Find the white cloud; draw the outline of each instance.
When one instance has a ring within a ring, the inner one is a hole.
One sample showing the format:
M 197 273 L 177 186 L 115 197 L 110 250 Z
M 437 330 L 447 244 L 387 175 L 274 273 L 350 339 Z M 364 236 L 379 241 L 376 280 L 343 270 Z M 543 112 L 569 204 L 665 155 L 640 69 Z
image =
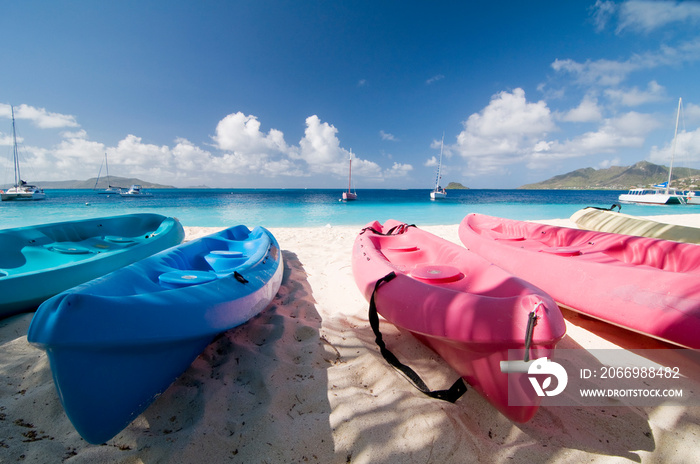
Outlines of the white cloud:
M 62 133 L 63 138 L 57 144 L 50 148 L 45 148 L 20 144 L 19 150 L 22 166 L 22 175 L 34 181 L 41 180 L 50 180 L 85 179 L 96 176 L 104 155 L 105 146 L 101 143 L 88 140 L 85 130 L 81 130 L 74 132 L 66 132 Z M 0 164 L 8 165 L 4 158 L 0 160 Z
M 569 140 L 563 142 L 553 141 L 536 145 L 536 149 L 527 157 L 528 167 L 535 169 L 547 168 L 553 161 L 598 154 L 613 153 L 622 148 L 639 148 L 643 146 L 647 134 L 658 127 L 658 123 L 652 116 L 635 112 L 629 112 L 618 117 L 605 119 L 597 130 L 588 132 Z
M 38 127 L 44 129 L 50 129 L 68 127 L 79 127 L 79 125 L 73 116 L 56 113 L 47 112 L 44 108 L 37 108 L 24 104 L 14 107 L 15 119 L 24 119 L 29 120 Z M 11 106 L 6 104 L 0 104 L 0 117 L 11 118 Z
M 441 74 L 440 74 L 433 76 L 425 81 L 428 86 L 445 78 L 445 76 Z
M 621 159 L 618 157 L 615 158 L 601 161 L 598 165 L 598 169 L 606 169 L 612 166 L 621 166 L 622 164 Z
M 238 112 L 227 116 L 218 123 L 216 129 L 216 134 L 213 138 L 218 149 L 225 151 L 234 151 L 243 155 L 259 155 L 274 152 L 284 153 L 288 151 L 282 132 L 272 128 L 267 134 L 263 134 L 260 130 L 261 124 L 254 115 L 247 116 L 240 112 Z
M 143 143 L 141 137 L 130 134 L 127 137 L 119 142 L 115 150 L 111 150 L 120 165 L 136 167 L 143 167 L 149 165 L 157 164 L 161 165 L 168 164 L 171 153 L 170 148 L 166 145 L 158 145 Z
M 690 103 L 692 104 L 684 104 L 683 113 L 685 123 L 691 125 L 695 126 L 700 125 L 700 106 Z
M 639 68 L 639 64 L 635 63 L 635 59 L 622 62 L 603 59 L 594 61 L 588 60 L 584 63 L 580 63 L 570 59 L 561 60 L 557 59 L 551 65 L 554 70 L 560 72 L 566 72 L 573 75 L 576 81 L 581 84 L 590 85 L 614 86 L 626 79 L 629 74 Z
M 679 2 L 669 1 L 631 0 L 621 4 L 619 10 L 619 25 L 617 31 L 619 32 L 626 29 L 647 33 L 672 23 L 688 22 L 694 24 L 700 21 L 700 3 L 692 1 Z
M 593 21 L 596 27 L 596 30 L 600 32 L 605 28 L 608 22 L 617 10 L 617 5 L 611 1 L 607 1 L 597 0 L 593 7 L 591 7 Z
M 436 156 L 432 156 L 431 158 L 427 160 L 424 164 L 424 166 L 429 167 L 437 167 L 439 162 Z
M 4 134 L 0 133 L 0 146 L 12 146 L 13 144 L 13 138 L 11 134 Z
M 588 154 L 610 152 L 617 148 L 630 147 L 642 147 L 647 133 L 658 125 L 656 121 L 650 116 L 634 112 L 630 112 L 617 118 L 606 119 L 601 127 L 597 131 L 586 133 L 574 139 L 574 145 L 583 153 Z
M 383 139 L 381 140 L 397 141 L 396 137 L 392 134 L 384 132 L 386 131 L 380 130 L 380 137 Z
M 643 70 L 648 70 L 663 66 L 677 65 L 686 62 L 695 62 L 700 60 L 700 38 L 685 42 L 676 47 L 662 46 L 657 51 L 634 55 L 627 60 L 619 61 L 603 59 L 597 60 L 588 60 L 582 63 L 571 59 L 555 60 L 550 66 L 556 71 L 573 75 L 575 82 L 584 85 L 616 86 L 628 78 L 631 73 Z
M 269 176 L 289 175 L 300 176 L 304 175 L 303 171 L 289 158 L 295 156 L 297 148 L 288 146 L 281 131 L 272 128 L 265 134 L 260 130 L 261 124 L 255 116 L 238 112 L 227 115 L 217 124 L 215 136 L 212 137 L 216 148 L 224 152 L 223 155 L 213 155 L 207 152 L 199 153 L 199 158 L 206 158 L 206 164 L 202 165 L 202 170 L 217 173 L 226 173 L 232 175 L 242 175 L 259 174 Z
M 628 90 L 616 89 L 606 89 L 605 93 L 611 100 L 624 106 L 631 107 L 639 106 L 646 103 L 663 101 L 665 98 L 665 89 L 655 81 L 651 81 L 648 85 L 645 91 L 640 90 L 636 87 Z
M 700 161 L 700 128 L 690 132 L 682 131 L 677 134 L 674 158 L 676 165 L 682 160 L 682 164 L 691 163 Z M 673 151 L 673 140 L 669 139 L 668 143 L 663 147 L 653 146 L 650 152 L 650 161 L 655 163 L 668 165 L 670 163 Z
M 413 170 L 413 166 L 409 164 L 405 164 L 394 162 L 391 168 L 384 170 L 383 177 L 387 178 L 404 177 L 411 171 Z
M 356 175 L 370 178 L 381 179 L 382 175 L 382 171 L 379 165 L 372 161 L 357 158 L 353 157 L 352 169 L 354 179 Z M 334 172 L 341 176 L 347 176 L 347 163 L 342 163 L 338 165 L 342 167 L 338 170 L 329 170 L 330 172 Z
M 341 163 L 343 159 L 348 159 L 350 156 L 350 152 L 340 147 L 340 142 L 336 135 L 338 131 L 333 125 L 321 121 L 318 116 L 314 115 L 306 118 L 306 123 L 307 127 L 304 135 L 299 144 L 300 148 L 299 157 L 308 163 L 312 171 L 319 172 L 327 169 Z
M 191 174 L 201 172 L 207 169 L 211 169 L 210 164 L 214 162 L 211 153 L 198 147 L 188 140 L 181 138 L 177 138 L 175 147 L 171 151 L 173 165 L 176 166 L 175 174 L 181 177 L 186 174 Z
M 502 92 L 494 96 L 488 106 L 479 113 L 472 114 L 464 123 L 464 130 L 457 136 L 457 144 L 448 148 L 468 160 L 468 169 L 471 176 L 496 171 L 503 166 L 519 162 L 526 158 L 536 145 L 547 133 L 556 129 L 549 109 L 544 101 L 533 103 L 527 102 L 524 91 L 518 88 L 511 92 Z
M 184 138 L 176 138 L 173 145 L 147 143 L 137 135 L 129 134 L 112 147 L 90 139 L 84 129 L 62 131 L 60 141 L 51 148 L 23 147 L 23 167 L 31 168 L 33 180 L 85 179 L 96 176 L 106 153 L 108 154 L 111 175 L 125 177 L 139 177 L 160 183 L 187 185 L 198 184 L 231 185 L 237 183 L 234 179 L 248 176 L 263 176 L 268 181 L 277 177 L 308 177 L 314 175 L 330 175 L 343 178 L 347 176 L 348 158 L 353 156 L 353 176 L 365 177 L 380 181 L 386 178 L 406 176 L 414 168 L 409 164 L 396 163 L 384 170 L 376 163 L 359 157 L 342 147 L 335 127 L 314 115 L 306 118 L 306 130 L 298 145 L 288 145 L 281 131 L 274 129 L 263 132 L 258 117 L 237 112 L 227 115 L 216 125 L 210 151 Z M 78 127 L 73 118 L 30 108 L 23 104 L 22 114 L 44 127 Z M 0 132 L 0 144 L 11 145 L 11 136 Z M 10 108 L 6 105 L 0 105 L 0 117 Z M 7 166 L 7 160 L 0 160 L 0 165 Z
M 450 149 L 458 153 L 468 161 L 464 174 L 472 177 L 489 173 L 502 173 L 508 166 L 521 163 L 531 169 L 541 169 L 550 168 L 554 162 L 572 158 L 603 154 L 616 154 L 619 149 L 642 147 L 648 134 L 660 125 L 651 115 L 631 111 L 612 118 L 601 118 L 602 112 L 593 97 L 585 97 L 578 107 L 560 115 L 560 119 L 573 122 L 588 122 L 601 121 L 598 128 L 564 141 L 548 138 L 556 130 L 550 110 L 544 102 L 531 103 L 526 100 L 524 92 L 519 88 L 510 93 L 503 92 L 493 97 L 489 105 L 479 113 L 471 115 L 464 124 L 465 128 L 458 136 L 456 145 L 451 145 Z M 426 166 L 433 166 L 437 160 L 433 157 L 426 162 Z M 618 159 L 614 158 L 608 161 L 609 165 L 620 163 Z
M 251 173 L 259 173 L 271 176 L 307 176 L 311 174 L 332 174 L 338 176 L 347 175 L 347 159 L 353 155 L 353 174 L 360 176 L 381 177 L 381 169 L 376 163 L 358 158 L 342 147 L 337 136 L 338 130 L 331 124 L 322 121 L 316 114 L 307 118 L 305 132 L 298 146 L 288 146 L 281 131 L 272 129 L 265 135 L 260 129 L 261 124 L 255 116 L 247 116 L 239 112 L 226 117 L 216 126 L 215 147 L 226 152 L 223 156 L 212 156 L 212 163 L 219 172 L 229 172 L 242 174 Z
M 591 122 L 600 121 L 602 118 L 601 110 L 596 99 L 588 95 L 584 97 L 579 106 L 565 113 L 561 118 L 563 121 L 570 122 Z

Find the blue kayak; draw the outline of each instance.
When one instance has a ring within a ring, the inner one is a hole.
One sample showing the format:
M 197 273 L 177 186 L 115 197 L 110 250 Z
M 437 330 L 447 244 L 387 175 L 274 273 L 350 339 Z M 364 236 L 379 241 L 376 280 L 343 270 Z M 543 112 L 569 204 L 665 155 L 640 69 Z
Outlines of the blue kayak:
M 185 234 L 183 228 L 177 219 L 155 214 L 132 214 L 117 216 L 55 223 L 0 230 L 0 313 L 0 317 L 5 317 L 19 312 L 33 310 L 49 297 L 74 286 L 101 276 L 182 242 Z
M 251 231 L 246 226 L 235 226 L 212 235 L 185 243 L 57 295 L 41 305 L 34 316 L 28 331 L 28 341 L 47 352 L 55 384 L 65 412 L 80 435 L 91 444 L 103 443 L 117 434 L 142 412 L 178 377 L 185 371 L 217 334 L 244 323 L 268 306 L 280 287 L 283 274 L 282 255 L 276 239 L 265 228 L 257 227 Z

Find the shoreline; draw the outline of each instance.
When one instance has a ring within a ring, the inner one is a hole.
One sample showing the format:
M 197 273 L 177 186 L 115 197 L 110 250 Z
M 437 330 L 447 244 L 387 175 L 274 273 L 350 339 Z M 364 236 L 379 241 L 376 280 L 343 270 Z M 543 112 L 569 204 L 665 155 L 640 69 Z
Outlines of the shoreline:
M 641 407 L 543 407 L 528 424 L 514 424 L 499 413 L 472 389 L 453 405 L 423 396 L 384 362 L 367 321 L 367 304 L 354 283 L 350 258 L 353 241 L 362 226 L 269 228 L 280 244 L 285 264 L 283 284 L 269 308 L 249 322 L 218 336 L 180 377 L 134 422 L 105 445 L 90 445 L 79 437 L 64 413 L 53 384 L 46 354 L 25 342 L 31 313 L 0 320 L 0 462 L 49 462 L 308 462 L 331 463 L 456 462 L 694 462 L 700 453 L 697 437 L 700 408 L 673 406 Z M 661 348 L 669 345 L 563 310 L 568 330 L 560 348 Z M 456 375 L 440 358 L 409 335 L 384 322 L 382 330 L 391 350 L 417 368 L 431 388 L 447 388 Z M 459 244 L 457 224 L 420 228 Z M 186 241 L 223 228 L 186 227 Z M 700 214 L 667 216 L 700 227 Z M 569 219 L 536 222 L 566 224 Z

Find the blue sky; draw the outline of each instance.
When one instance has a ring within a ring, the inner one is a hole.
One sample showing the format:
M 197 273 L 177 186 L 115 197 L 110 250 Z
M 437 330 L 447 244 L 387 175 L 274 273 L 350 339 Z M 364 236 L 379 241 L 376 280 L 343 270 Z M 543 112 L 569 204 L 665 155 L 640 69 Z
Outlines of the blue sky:
M 700 1 L 496 1 L 492 2 L 324 1 L 40 1 L 4 2 L 0 33 L 3 50 L 0 78 L 0 184 L 12 181 L 10 105 L 14 105 L 24 179 L 29 181 L 95 178 L 107 152 L 111 174 L 178 186 L 343 188 L 347 182 L 347 158 L 353 156 L 353 177 L 356 188 L 431 188 L 444 132 L 443 182 L 456 181 L 473 188 L 513 188 L 584 167 L 601 168 L 647 160 L 668 166 L 679 97 L 684 99 L 675 163 L 700 169 Z

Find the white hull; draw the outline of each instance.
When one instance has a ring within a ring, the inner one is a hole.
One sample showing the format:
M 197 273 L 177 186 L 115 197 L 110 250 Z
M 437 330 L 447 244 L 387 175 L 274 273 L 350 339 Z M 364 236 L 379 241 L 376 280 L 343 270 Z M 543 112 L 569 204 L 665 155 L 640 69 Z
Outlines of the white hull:
M 110 188 L 96 192 L 99 194 L 112 194 L 117 195 L 122 193 L 122 191 L 121 189 L 113 188 Z
M 43 190 L 37 189 L 29 189 L 20 187 L 20 188 L 13 187 L 4 192 L 0 196 L 2 201 L 25 201 L 40 200 L 45 199 L 45 194 Z
M 678 124 L 681 110 L 681 100 L 679 97 L 677 116 L 672 148 L 668 179 L 665 183 L 656 185 L 650 188 L 636 188 L 630 189 L 628 193 L 619 195 L 618 199 L 623 202 L 642 204 L 669 205 L 670 204 L 687 204 L 687 195 L 683 192 L 671 187 L 674 158 L 678 128 Z
M 700 205 L 700 196 L 697 196 L 693 194 L 694 195 L 689 195 L 686 199 L 686 203 L 689 205 Z
M 349 162 L 348 190 L 342 193 L 342 201 L 351 201 L 357 199 L 357 194 L 354 192 L 352 192 L 352 183 L 351 179 L 352 171 L 352 153 L 350 153 Z
M 444 143 L 444 132 L 441 142 L 441 146 L 440 155 L 434 189 L 430 192 L 430 196 L 431 200 L 442 199 L 446 198 L 446 193 L 445 189 L 440 186 L 441 174 L 441 169 L 443 149 Z
M 45 199 L 45 194 L 43 190 L 34 185 L 27 184 L 21 177 L 19 161 L 18 148 L 16 135 L 14 111 L 14 107 L 11 107 L 12 121 L 13 143 L 14 176 L 15 180 L 14 186 L 4 191 L 0 190 L 0 201 L 28 201 Z
M 623 202 L 631 203 L 664 205 L 671 204 L 685 204 L 686 202 L 685 198 L 682 194 L 650 193 L 628 193 L 619 195 L 618 199 Z
M 144 191 L 140 185 L 132 185 L 129 190 L 125 192 L 123 190 L 120 194 L 120 196 L 125 197 L 144 197 L 151 196 L 151 193 L 147 192 Z

